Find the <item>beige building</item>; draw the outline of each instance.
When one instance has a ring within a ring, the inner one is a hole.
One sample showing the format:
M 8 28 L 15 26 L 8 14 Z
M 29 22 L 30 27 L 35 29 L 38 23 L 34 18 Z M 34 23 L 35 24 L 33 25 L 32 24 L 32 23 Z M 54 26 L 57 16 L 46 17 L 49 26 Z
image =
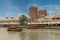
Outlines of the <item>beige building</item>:
M 4 18 L 6 19 L 0 19 L 0 26 L 8 25 L 13 24 L 18 24 L 19 18 L 11 18 L 13 19 L 9 18 L 8 19 Z

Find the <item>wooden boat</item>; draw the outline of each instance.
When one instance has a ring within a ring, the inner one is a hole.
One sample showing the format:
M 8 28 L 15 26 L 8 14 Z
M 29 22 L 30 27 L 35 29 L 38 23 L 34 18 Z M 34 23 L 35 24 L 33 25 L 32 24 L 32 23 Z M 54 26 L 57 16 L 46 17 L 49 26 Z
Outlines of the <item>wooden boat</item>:
M 22 29 L 17 25 L 11 25 L 8 27 L 8 31 L 22 31 Z

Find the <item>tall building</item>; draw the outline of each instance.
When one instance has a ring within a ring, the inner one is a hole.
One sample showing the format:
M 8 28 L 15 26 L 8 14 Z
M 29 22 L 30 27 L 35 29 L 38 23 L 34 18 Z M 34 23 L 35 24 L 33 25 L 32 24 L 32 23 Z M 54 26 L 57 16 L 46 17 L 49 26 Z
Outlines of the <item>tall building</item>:
M 39 10 L 38 17 L 45 16 L 47 16 L 47 11 L 45 10 Z
M 39 18 L 45 18 L 43 17 L 47 16 L 47 11 L 45 10 L 38 10 L 38 8 L 34 6 L 33 6 L 29 8 L 29 16 L 35 20 L 35 21 Z
M 34 6 L 33 6 L 29 8 L 29 16 L 34 19 L 36 20 L 38 17 L 38 8 Z

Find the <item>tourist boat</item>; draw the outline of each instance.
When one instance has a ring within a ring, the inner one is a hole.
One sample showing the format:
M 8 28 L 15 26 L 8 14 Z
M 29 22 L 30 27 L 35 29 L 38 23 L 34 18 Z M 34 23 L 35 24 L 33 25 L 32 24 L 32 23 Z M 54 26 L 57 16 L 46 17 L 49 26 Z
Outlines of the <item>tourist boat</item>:
M 13 24 L 9 25 L 8 30 L 9 31 L 22 31 L 22 29 L 17 25 L 11 25 Z

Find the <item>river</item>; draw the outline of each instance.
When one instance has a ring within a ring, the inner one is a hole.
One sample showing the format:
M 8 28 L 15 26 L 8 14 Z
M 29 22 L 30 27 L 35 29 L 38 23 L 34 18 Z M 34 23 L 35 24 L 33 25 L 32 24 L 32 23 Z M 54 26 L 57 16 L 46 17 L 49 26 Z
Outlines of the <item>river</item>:
M 60 29 L 23 29 L 23 31 L 7 31 L 7 28 L 1 27 L 0 28 L 0 40 L 60 40 Z

